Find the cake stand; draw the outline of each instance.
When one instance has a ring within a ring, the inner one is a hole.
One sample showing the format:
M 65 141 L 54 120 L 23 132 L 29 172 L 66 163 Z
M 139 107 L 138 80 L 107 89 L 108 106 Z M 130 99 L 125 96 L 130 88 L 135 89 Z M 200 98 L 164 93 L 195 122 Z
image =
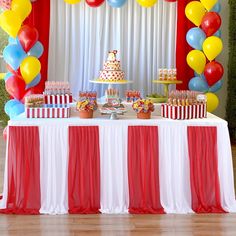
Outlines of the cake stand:
M 127 112 L 125 109 L 118 109 L 120 108 L 114 109 L 116 108 L 112 109 L 105 109 L 101 108 L 100 111 L 102 115 L 110 115 L 110 120 L 115 120 L 119 119 L 118 116 L 118 115 L 122 115 Z
M 113 87 L 113 85 L 121 85 L 130 84 L 134 82 L 132 81 L 125 80 L 114 82 L 116 81 L 107 81 L 107 82 L 99 80 L 89 80 L 89 82 L 97 84 L 108 84 L 108 89 L 114 88 Z
M 164 95 L 166 98 L 167 99 L 168 99 L 169 87 L 169 85 L 175 85 L 184 83 L 182 82 L 184 81 L 174 80 L 153 80 L 153 83 L 162 84 L 164 85 Z

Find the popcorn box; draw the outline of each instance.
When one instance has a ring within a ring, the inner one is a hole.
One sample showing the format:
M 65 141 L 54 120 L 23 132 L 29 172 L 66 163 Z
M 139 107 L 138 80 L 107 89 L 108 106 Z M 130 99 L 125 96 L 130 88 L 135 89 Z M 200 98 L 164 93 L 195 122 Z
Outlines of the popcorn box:
M 161 109 L 161 113 L 162 117 L 167 118 L 178 120 L 193 119 L 202 118 L 206 118 L 207 116 L 207 109 L 206 104 L 202 104 L 185 106 L 178 106 L 166 104 L 162 104 Z
M 73 101 L 72 95 L 64 94 L 66 95 L 44 95 L 45 103 L 46 104 L 56 104 L 54 105 L 67 104 L 72 103 Z
M 70 108 L 68 107 L 64 107 L 52 108 L 48 107 L 38 108 L 27 108 L 26 106 L 25 111 L 25 113 L 27 118 L 69 118 L 70 116 Z

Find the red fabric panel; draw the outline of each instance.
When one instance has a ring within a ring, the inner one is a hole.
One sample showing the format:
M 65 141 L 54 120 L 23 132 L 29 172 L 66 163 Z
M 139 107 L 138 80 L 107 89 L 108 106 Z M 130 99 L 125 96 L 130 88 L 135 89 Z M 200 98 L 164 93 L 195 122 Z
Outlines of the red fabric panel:
M 225 213 L 221 205 L 220 194 L 220 189 L 218 171 L 218 164 L 217 141 L 217 127 L 188 127 L 188 145 L 189 149 L 190 169 L 191 184 L 192 204 L 192 209 L 197 213 Z
M 188 84 L 190 80 L 194 75 L 194 73 L 192 69 L 188 66 L 186 59 L 187 55 L 191 49 L 186 40 L 186 35 L 189 29 L 195 26 L 189 21 L 185 15 L 185 8 L 188 3 L 192 1 L 193 0 L 181 0 L 179 1 L 178 2 L 178 10 L 177 31 L 177 36 L 176 55 L 176 59 L 177 75 L 177 79 L 183 81 L 183 84 L 177 85 L 177 89 L 184 89 L 182 90 L 188 89 Z
M 130 126 L 128 129 L 128 167 L 129 189 L 129 200 L 130 198 L 129 212 L 135 214 L 149 214 L 164 213 L 164 210 L 160 202 L 159 171 L 159 159 L 158 136 L 158 127 L 154 126 Z
M 100 160 L 99 137 L 99 130 L 97 126 L 91 126 L 87 127 L 69 127 L 69 152 L 68 183 L 69 213 L 92 214 L 99 213 L 100 205 Z
M 6 210 L 1 211 L 2 213 L 25 214 L 39 214 L 39 210 L 41 206 L 40 191 L 40 151 L 39 134 L 38 127 L 11 127 L 10 125 L 9 130 L 8 160 L 8 193 L 7 206 Z
M 44 48 L 44 52 L 40 60 L 42 68 L 41 69 L 41 73 L 42 77 L 40 83 L 36 87 L 38 93 L 42 93 L 44 91 L 45 81 L 47 81 L 48 60 L 49 37 L 50 15 L 50 1 L 48 0 L 36 0 L 38 1 L 32 3 L 33 8 L 31 13 L 29 17 L 26 19 L 24 23 L 36 27 L 39 33 L 39 41 L 43 44 Z

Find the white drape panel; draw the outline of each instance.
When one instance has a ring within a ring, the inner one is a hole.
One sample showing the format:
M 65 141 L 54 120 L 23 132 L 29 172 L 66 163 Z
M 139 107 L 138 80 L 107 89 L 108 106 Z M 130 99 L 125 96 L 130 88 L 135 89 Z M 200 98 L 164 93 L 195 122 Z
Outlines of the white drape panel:
M 231 187 L 234 185 L 234 176 L 233 171 L 229 171 L 229 169 L 233 169 L 232 154 L 231 149 L 227 149 L 225 145 L 229 145 L 230 144 L 230 140 L 229 133 L 225 133 L 224 130 L 227 129 L 227 125 L 222 123 L 217 126 L 218 127 L 217 131 L 218 153 L 218 169 L 219 177 L 221 192 L 221 198 L 222 206 L 226 211 L 231 212 L 236 212 L 235 190 L 235 189 Z
M 48 126 L 45 126 L 40 126 L 39 130 L 40 138 L 40 177 L 41 199 L 41 203 L 40 214 L 66 214 L 68 211 L 68 145 L 68 126 L 56 126 L 52 125 Z
M 133 88 L 143 91 L 143 95 L 161 88 L 152 84 L 152 80 L 157 78 L 158 68 L 164 68 L 175 67 L 176 24 L 176 3 L 168 3 L 163 0 L 159 0 L 155 6 L 147 9 L 141 6 L 134 0 L 128 0 L 124 7 L 118 9 L 112 8 L 106 3 L 97 8 L 91 8 L 83 0 L 78 4 L 70 6 L 63 1 L 51 0 L 50 34 L 49 55 L 49 70 L 48 74 L 49 80 L 70 81 L 72 89 L 73 95 L 77 96 L 79 90 L 83 90 L 96 89 L 102 96 L 106 86 L 89 84 L 89 80 L 97 78 L 107 56 L 108 51 L 116 48 L 119 52 L 118 58 L 121 59 L 122 67 L 125 72 L 127 80 L 134 80 Z
M 128 125 L 114 125 L 103 125 L 99 126 L 100 155 L 101 175 L 101 213 L 128 213 L 129 201 L 128 174 L 127 150 L 128 130 Z
M 171 123 L 173 124 L 168 124 L 162 125 L 158 127 L 159 137 L 159 160 L 160 182 L 161 186 L 160 191 L 161 199 L 161 203 L 167 213 L 193 213 L 191 206 L 191 198 L 190 175 L 190 168 L 188 150 L 187 128 L 186 124 L 181 125 L 180 122 L 178 125 Z

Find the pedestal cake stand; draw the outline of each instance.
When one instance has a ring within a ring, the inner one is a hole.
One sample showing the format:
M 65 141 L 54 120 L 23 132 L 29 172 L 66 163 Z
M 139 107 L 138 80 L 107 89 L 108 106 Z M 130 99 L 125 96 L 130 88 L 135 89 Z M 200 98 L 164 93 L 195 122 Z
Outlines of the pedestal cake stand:
M 153 80 L 153 83 L 162 84 L 163 84 L 164 88 L 164 95 L 166 99 L 168 99 L 169 89 L 169 85 L 173 85 L 173 84 L 177 85 L 178 84 L 182 84 L 183 82 L 184 81 L 174 80 Z
M 133 81 L 124 80 L 115 82 L 116 81 L 107 81 L 107 82 L 99 80 L 89 80 L 89 82 L 97 84 L 108 84 L 108 89 L 113 88 L 113 85 L 124 85 L 133 83 Z

